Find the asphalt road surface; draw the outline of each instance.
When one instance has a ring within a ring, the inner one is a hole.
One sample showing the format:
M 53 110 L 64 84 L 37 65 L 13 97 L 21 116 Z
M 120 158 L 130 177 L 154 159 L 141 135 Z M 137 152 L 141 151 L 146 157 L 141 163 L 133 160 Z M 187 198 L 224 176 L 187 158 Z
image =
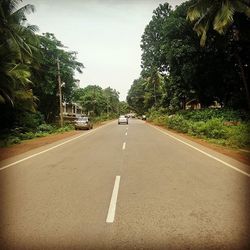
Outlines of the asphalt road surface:
M 250 203 L 250 167 L 188 140 L 151 126 L 140 120 L 130 118 L 129 125 L 119 125 L 113 122 L 90 131 L 84 131 L 79 135 L 36 149 L 0 163 L 1 220 L 0 227 L 0 249 L 250 249 L 250 217 L 249 213 Z

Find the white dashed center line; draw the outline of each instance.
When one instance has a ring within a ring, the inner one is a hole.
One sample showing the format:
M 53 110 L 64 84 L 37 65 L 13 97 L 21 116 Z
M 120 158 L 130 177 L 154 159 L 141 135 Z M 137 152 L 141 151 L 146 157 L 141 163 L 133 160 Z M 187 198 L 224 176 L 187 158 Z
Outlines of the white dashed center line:
M 115 182 L 113 190 L 110 204 L 106 220 L 106 223 L 112 223 L 114 222 L 116 206 L 118 194 L 120 180 L 120 176 L 116 176 Z

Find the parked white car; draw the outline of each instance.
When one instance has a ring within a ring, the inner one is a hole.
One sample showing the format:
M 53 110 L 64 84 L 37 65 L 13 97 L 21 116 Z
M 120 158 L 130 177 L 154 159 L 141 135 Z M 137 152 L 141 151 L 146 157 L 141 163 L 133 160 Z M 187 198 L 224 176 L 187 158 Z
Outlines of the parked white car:
M 128 118 L 123 115 L 121 115 L 118 119 L 118 123 L 119 125 L 122 124 L 128 124 Z
M 76 120 L 75 121 L 75 130 L 82 129 L 89 129 L 87 130 L 93 129 L 93 124 L 92 120 L 88 117 L 80 117 Z

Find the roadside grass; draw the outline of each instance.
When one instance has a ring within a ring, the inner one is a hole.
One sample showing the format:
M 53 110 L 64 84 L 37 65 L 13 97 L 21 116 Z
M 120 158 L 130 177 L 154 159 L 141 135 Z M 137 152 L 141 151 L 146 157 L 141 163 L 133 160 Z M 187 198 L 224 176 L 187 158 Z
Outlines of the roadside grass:
M 250 148 L 250 123 L 249 119 L 248 114 L 241 111 L 224 110 L 222 109 L 218 110 L 214 109 L 203 109 L 205 110 L 186 111 L 182 111 L 175 114 L 166 114 L 166 112 L 152 110 L 148 115 L 148 120 L 154 124 L 162 126 L 183 133 L 199 138 L 203 139 L 212 143 L 213 143 L 232 148 L 239 149 Z
M 7 147 L 13 144 L 17 144 L 24 140 L 27 140 L 35 138 L 43 137 L 47 136 L 51 134 L 57 134 L 66 132 L 74 129 L 75 128 L 71 124 L 67 124 L 63 127 L 62 128 L 55 125 L 46 124 L 42 124 L 37 127 L 37 129 L 33 129 L 29 131 L 20 127 L 13 129 L 2 131 L 0 137 L 0 147 Z
M 57 125 L 53 124 L 49 124 L 43 123 L 38 126 L 35 128 L 30 129 L 26 127 L 19 127 L 12 129 L 1 131 L 0 138 L 0 147 L 7 147 L 12 145 L 21 143 L 21 141 L 35 138 L 44 137 L 52 134 L 56 134 L 63 133 L 69 131 L 74 130 L 74 126 L 73 124 L 69 122 L 65 122 L 65 124 L 62 128 Z M 92 119 L 95 125 L 101 124 L 102 122 L 114 119 L 117 117 L 110 115 L 111 116 L 104 115 L 96 117 Z

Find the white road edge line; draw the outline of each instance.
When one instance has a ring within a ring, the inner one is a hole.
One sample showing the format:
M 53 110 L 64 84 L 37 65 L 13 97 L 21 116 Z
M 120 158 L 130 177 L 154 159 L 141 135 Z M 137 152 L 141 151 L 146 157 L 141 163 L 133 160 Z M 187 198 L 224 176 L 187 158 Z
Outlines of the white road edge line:
M 122 149 L 125 150 L 126 146 L 126 142 L 124 142 L 123 145 Z
M 109 125 L 111 123 L 107 124 L 95 129 L 81 135 L 73 138 L 64 142 L 47 149 L 40 152 L 34 154 L 30 156 L 24 158 L 15 162 L 11 163 L 0 168 L 0 171 L 18 164 L 22 162 L 37 156 L 47 152 L 61 146 L 66 144 L 79 138 L 87 135 L 96 131 L 97 130 L 98 130 L 104 127 L 105 126 Z
M 109 208 L 106 220 L 106 223 L 112 223 L 114 222 L 116 206 L 118 194 L 120 181 L 120 176 L 116 176 L 115 182 L 113 190 L 111 199 Z
M 211 155 L 211 154 L 204 152 L 206 151 L 201 150 L 190 144 L 181 140 L 174 136 L 150 124 L 148 125 L 150 126 L 164 134 L 184 144 L 192 148 L 209 157 L 219 162 L 236 171 L 249 177 L 250 177 L 250 173 L 249 175 L 247 172 L 241 170 L 236 167 L 235 167 L 232 165 L 216 157 Z

